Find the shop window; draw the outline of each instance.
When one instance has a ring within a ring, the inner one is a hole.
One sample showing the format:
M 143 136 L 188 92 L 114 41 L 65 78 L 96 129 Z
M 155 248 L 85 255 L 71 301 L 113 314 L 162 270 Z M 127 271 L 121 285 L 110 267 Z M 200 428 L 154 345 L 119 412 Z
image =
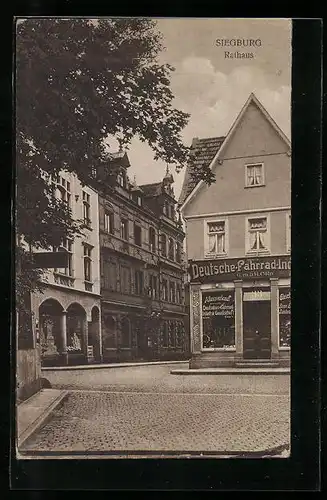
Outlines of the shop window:
M 264 168 L 262 163 L 258 164 L 254 164 L 246 165 L 245 168 L 245 186 L 248 187 L 252 187 L 263 186 L 264 184 Z
M 184 335 L 184 324 L 181 322 L 177 322 L 176 333 L 176 347 L 183 347 Z
M 140 246 L 142 245 L 142 240 L 141 236 L 142 232 L 141 227 L 135 223 L 134 226 L 134 239 L 135 245 Z
M 287 252 L 290 252 L 291 250 L 291 215 L 292 214 L 288 213 L 286 215 L 286 248 Z
M 164 321 L 162 325 L 162 346 L 164 347 L 168 347 L 168 325 L 167 321 Z
M 258 217 L 256 218 L 251 218 L 247 219 L 246 247 L 247 253 L 265 253 L 269 252 L 269 240 L 268 225 L 268 221 L 267 217 Z
M 279 348 L 290 348 L 291 338 L 291 289 L 288 287 L 284 287 L 279 289 Z
M 175 347 L 176 342 L 175 341 L 175 336 L 176 332 L 175 323 L 174 321 L 170 321 L 168 325 L 168 347 Z
M 235 305 L 234 290 L 226 290 L 222 291 L 203 292 L 202 296 L 202 314 L 203 330 L 202 349 L 229 348 L 235 349 Z
M 67 351 L 74 353 L 82 352 L 82 344 L 83 334 L 84 322 L 84 318 L 73 314 L 67 316 Z
M 226 255 L 226 220 L 220 220 L 218 221 L 207 222 L 207 254 L 212 255 Z
M 121 322 L 121 344 L 120 342 L 121 347 L 125 348 L 129 348 L 131 345 L 131 335 L 130 322 L 128 318 L 123 318 Z

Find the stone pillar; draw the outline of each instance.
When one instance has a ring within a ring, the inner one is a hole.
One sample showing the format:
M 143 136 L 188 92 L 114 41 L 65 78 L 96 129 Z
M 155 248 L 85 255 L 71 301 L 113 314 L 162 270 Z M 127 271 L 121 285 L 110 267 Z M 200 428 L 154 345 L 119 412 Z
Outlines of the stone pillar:
M 242 280 L 238 280 L 234 282 L 235 284 L 235 336 L 236 358 L 243 358 L 243 328 L 242 315 L 243 317 L 242 310 Z
M 278 358 L 279 354 L 278 337 L 278 278 L 270 278 L 271 288 L 271 358 Z
M 99 348 L 99 354 L 98 352 L 99 358 L 98 360 L 101 364 L 103 361 L 103 347 L 101 321 L 101 314 L 99 311 L 99 317 L 97 325 L 98 344 Z
M 190 316 L 191 344 L 192 354 L 196 354 L 201 352 L 201 309 L 200 311 L 201 296 L 200 285 L 191 285 L 191 299 Z
M 82 339 L 82 351 L 87 361 L 88 349 L 88 321 L 86 316 L 83 321 L 83 325 L 82 334 L 83 332 Z
M 61 355 L 62 364 L 67 365 L 68 363 L 67 342 L 67 311 L 63 311 L 62 313 L 61 322 L 61 350 L 60 357 Z

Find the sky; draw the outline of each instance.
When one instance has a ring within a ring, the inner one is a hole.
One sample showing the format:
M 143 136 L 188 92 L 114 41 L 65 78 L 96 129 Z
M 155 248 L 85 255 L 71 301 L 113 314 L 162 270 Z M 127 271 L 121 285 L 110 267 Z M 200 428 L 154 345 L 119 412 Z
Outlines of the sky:
M 162 33 L 165 49 L 160 56 L 160 63 L 170 63 L 175 69 L 171 78 L 171 88 L 175 97 L 173 106 L 191 114 L 189 122 L 182 134 L 185 144 L 189 147 L 194 137 L 202 138 L 226 135 L 251 92 L 255 94 L 286 135 L 290 138 L 291 92 L 291 19 L 224 19 L 220 18 L 200 19 L 159 18 L 157 21 L 158 29 Z M 127 170 L 131 179 L 135 177 L 138 184 L 157 182 L 161 180 L 166 170 L 166 164 L 161 161 L 155 161 L 150 147 L 134 138 L 128 151 L 131 167 Z M 235 39 L 235 38 L 260 40 L 261 46 L 237 48 L 216 46 L 217 38 Z M 173 166 L 171 172 L 175 180 L 174 190 L 177 200 L 180 193 L 184 176 L 184 170 L 177 174 Z M 253 52 L 253 59 L 225 58 L 225 50 L 232 52 Z

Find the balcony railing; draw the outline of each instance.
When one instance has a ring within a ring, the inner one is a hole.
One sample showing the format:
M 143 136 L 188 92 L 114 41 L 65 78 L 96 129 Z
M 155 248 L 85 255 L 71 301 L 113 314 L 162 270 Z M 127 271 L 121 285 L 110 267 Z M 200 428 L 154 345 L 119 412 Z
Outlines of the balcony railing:
M 56 273 L 54 273 L 54 282 L 59 285 L 63 285 L 69 287 L 74 287 L 74 278 L 62 274 Z

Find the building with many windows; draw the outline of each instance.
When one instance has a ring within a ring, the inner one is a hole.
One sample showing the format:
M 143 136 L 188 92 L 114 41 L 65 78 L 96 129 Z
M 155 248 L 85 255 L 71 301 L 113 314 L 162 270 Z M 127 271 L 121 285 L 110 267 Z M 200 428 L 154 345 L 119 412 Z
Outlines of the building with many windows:
M 103 359 L 108 362 L 113 361 L 152 359 L 182 359 L 189 354 L 188 330 L 187 326 L 188 316 L 185 311 L 184 288 L 185 265 L 183 247 L 184 234 L 181 221 L 175 209 L 176 203 L 172 185 L 174 181 L 168 170 L 161 182 L 137 186 L 135 179 L 132 183 L 128 177 L 129 158 L 125 152 L 120 152 L 111 155 L 111 162 L 107 171 L 109 176 L 116 171 L 116 182 L 110 186 L 106 182 L 106 170 L 98 171 L 101 289 Z
M 190 294 L 190 323 L 192 358 L 190 364 L 192 368 L 262 363 L 288 365 L 290 360 L 291 304 L 290 274 L 291 270 L 291 143 L 255 96 L 251 94 L 227 135 L 223 137 L 193 140 L 194 164 L 190 165 L 186 172 L 180 199 L 181 211 L 186 224 L 187 257 L 189 262 Z M 194 183 L 190 173 L 192 168 L 200 168 L 209 165 L 217 181 L 209 186 L 203 182 Z
M 100 297 L 99 236 L 98 195 L 91 187 L 83 186 L 75 175 L 68 172 L 64 172 L 50 180 L 58 197 L 65 201 L 70 208 L 74 219 L 83 221 L 83 236 L 76 237 L 74 241 L 67 239 L 62 240 L 60 247 L 52 250 L 68 252 L 68 259 L 66 268 L 45 269 L 43 281 L 45 285 L 43 292 L 33 292 L 32 297 L 32 308 L 41 356 L 41 361 L 43 366 L 54 365 L 81 364 L 91 361 L 102 361 Z

